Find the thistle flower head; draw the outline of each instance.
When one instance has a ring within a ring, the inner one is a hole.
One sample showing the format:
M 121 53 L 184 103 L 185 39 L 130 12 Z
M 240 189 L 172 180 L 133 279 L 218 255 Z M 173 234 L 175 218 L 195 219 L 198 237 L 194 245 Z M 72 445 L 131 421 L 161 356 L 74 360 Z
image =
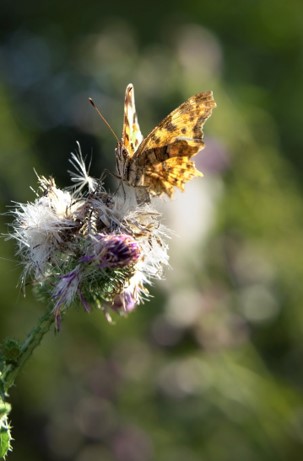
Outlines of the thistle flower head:
M 128 196 L 107 193 L 101 182 L 89 176 L 78 145 L 78 156 L 72 154 L 71 162 L 76 170 L 72 175 L 73 187 L 63 190 L 57 187 L 54 180 L 38 176 L 39 186 L 37 197 L 32 203 L 18 204 L 12 212 L 14 219 L 9 237 L 17 241 L 19 255 L 24 265 L 23 282 L 30 277 L 37 293 L 53 305 L 58 325 L 62 314 L 68 307 L 77 302 L 88 311 L 92 305 L 102 309 L 108 314 L 109 310 L 125 314 L 130 312 L 148 297 L 148 287 L 154 279 L 163 277 L 163 266 L 168 265 L 167 246 L 165 240 L 166 232 L 160 221 L 160 215 L 149 205 L 139 206 Z
M 132 236 L 125 234 L 115 234 L 111 235 L 103 234 L 97 234 L 94 236 L 93 249 L 93 254 L 87 255 L 80 259 L 83 262 L 96 262 L 100 268 L 112 268 L 125 267 L 138 261 L 141 251 L 138 243 Z

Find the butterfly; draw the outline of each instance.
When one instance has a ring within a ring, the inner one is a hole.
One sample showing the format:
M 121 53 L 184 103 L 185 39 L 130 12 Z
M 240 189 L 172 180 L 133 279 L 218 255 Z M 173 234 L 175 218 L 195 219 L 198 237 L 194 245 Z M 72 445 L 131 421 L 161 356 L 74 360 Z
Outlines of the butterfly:
M 216 106 L 212 91 L 198 93 L 191 97 L 174 110 L 165 118 L 144 138 L 141 132 L 136 111 L 133 85 L 129 84 L 126 89 L 125 98 L 122 137 L 116 148 L 116 164 L 117 176 L 130 186 L 134 187 L 138 203 L 150 202 L 150 196 L 158 196 L 163 194 L 172 197 L 176 187 L 183 191 L 185 183 L 194 177 L 203 175 L 195 166 L 191 158 L 204 148 L 202 128 Z

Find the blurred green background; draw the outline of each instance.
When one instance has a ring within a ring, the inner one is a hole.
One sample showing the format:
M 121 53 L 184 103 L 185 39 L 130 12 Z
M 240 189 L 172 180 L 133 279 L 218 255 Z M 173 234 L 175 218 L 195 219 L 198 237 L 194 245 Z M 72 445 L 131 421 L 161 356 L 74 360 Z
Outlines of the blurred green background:
M 302 234 L 303 204 L 302 186 L 303 168 L 303 3 L 299 0 L 188 1 L 117 2 L 55 0 L 16 2 L 1 0 L 0 54 L 1 70 L 0 93 L 0 138 L 1 212 L 13 203 L 33 200 L 36 181 L 33 168 L 45 176 L 54 175 L 59 186 L 69 186 L 68 158 L 78 139 L 85 155 L 92 156 L 91 174 L 98 177 L 105 168 L 114 169 L 114 139 L 86 101 L 92 96 L 118 135 L 121 131 L 125 85 L 134 83 L 141 130 L 145 135 L 172 109 L 196 92 L 213 89 L 218 106 L 205 128 L 207 147 L 195 162 L 205 173 L 205 178 L 192 181 L 183 193 L 161 205 L 167 225 L 176 232 L 170 243 L 171 267 L 165 279 L 152 289 L 153 298 L 126 319 L 118 319 L 115 326 L 108 325 L 100 312 L 87 313 L 75 308 L 65 319 L 60 335 L 49 333 L 24 369 L 11 393 L 14 449 L 8 460 L 109 461 L 242 461 L 301 460 L 303 447 L 303 238 Z M 28 285 L 25 298 L 18 284 L 21 269 L 13 243 L 1 240 L 0 335 L 23 339 L 46 308 L 33 299 Z M 1 232 L 7 232 L 9 217 L 1 215 Z

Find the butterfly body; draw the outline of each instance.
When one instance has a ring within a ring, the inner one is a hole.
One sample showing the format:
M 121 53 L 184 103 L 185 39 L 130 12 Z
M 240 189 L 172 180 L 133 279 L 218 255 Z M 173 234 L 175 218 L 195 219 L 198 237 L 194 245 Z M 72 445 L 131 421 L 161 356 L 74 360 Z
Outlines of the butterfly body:
M 171 198 L 176 187 L 184 191 L 184 184 L 195 176 L 204 176 L 201 172 L 196 169 L 190 158 L 204 148 L 202 127 L 216 105 L 211 91 L 200 93 L 190 98 L 173 111 L 144 138 L 140 130 L 136 112 L 135 105 L 133 85 L 129 84 L 126 89 L 124 111 L 124 119 L 122 137 L 116 149 L 116 159 L 117 175 L 130 186 L 135 188 L 138 202 L 149 201 L 149 197 L 166 194 Z

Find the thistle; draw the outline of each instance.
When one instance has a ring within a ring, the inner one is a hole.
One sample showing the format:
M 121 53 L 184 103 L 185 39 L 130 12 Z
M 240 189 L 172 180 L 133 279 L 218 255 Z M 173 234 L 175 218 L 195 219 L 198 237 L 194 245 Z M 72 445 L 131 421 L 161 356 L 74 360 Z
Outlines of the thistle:
M 164 240 L 166 231 L 159 221 L 160 215 L 148 204 L 138 206 L 131 196 L 106 193 L 102 182 L 90 176 L 84 162 L 79 145 L 77 155 L 73 154 L 70 161 L 76 171 L 70 172 L 73 186 L 68 189 L 58 189 L 53 178 L 38 177 L 39 188 L 36 199 L 31 203 L 17 205 L 12 212 L 14 219 L 9 237 L 17 241 L 19 257 L 23 264 L 22 284 L 31 279 L 37 295 L 52 307 L 58 329 L 62 315 L 72 304 L 81 304 L 87 312 L 93 305 L 103 310 L 109 320 L 111 310 L 123 314 L 127 314 L 148 297 L 148 287 L 155 278 L 161 278 L 163 274 L 163 267 L 168 264 L 167 245 Z
M 77 153 L 71 155 L 71 188 L 59 189 L 53 179 L 37 175 L 39 185 L 35 200 L 30 203 L 17 203 L 11 212 L 14 218 L 8 237 L 17 241 L 17 253 L 23 265 L 21 284 L 30 281 L 36 293 L 50 307 L 22 344 L 6 343 L 0 358 L 0 456 L 4 456 L 11 447 L 10 425 L 8 419 L 10 405 L 6 402 L 9 389 L 13 385 L 18 372 L 53 324 L 59 330 L 63 315 L 74 305 L 80 304 L 87 311 L 94 307 L 101 309 L 109 321 L 113 312 L 123 315 L 130 313 L 149 296 L 148 287 L 154 280 L 163 276 L 163 269 L 168 263 L 166 230 L 160 222 L 161 215 L 150 205 L 151 197 L 165 194 L 171 198 L 175 188 L 184 189 L 184 184 L 195 176 L 203 175 L 195 167 L 191 159 L 204 147 L 202 127 L 216 105 L 211 91 L 192 96 L 171 113 L 144 139 L 141 133 L 136 113 L 133 85 L 129 84 L 126 89 L 124 109 L 124 120 L 121 140 L 113 133 L 117 140 L 116 157 L 117 174 L 121 181 L 119 193 L 112 194 L 105 190 L 102 180 L 91 177 L 83 159 L 79 143 Z M 90 100 L 107 126 L 113 131 L 101 113 Z
M 17 253 L 23 265 L 21 283 L 25 288 L 25 282 L 31 281 L 35 292 L 49 307 L 34 329 L 29 334 L 22 344 L 13 343 L 13 354 L 10 340 L 2 346 L 0 365 L 0 456 L 4 456 L 11 448 L 11 436 L 8 416 L 11 407 L 7 401 L 7 394 L 21 368 L 53 324 L 59 330 L 63 314 L 72 306 L 80 303 L 87 312 L 93 307 L 100 308 L 111 322 L 111 311 L 124 316 L 131 312 L 149 296 L 148 286 L 157 278 L 161 278 L 163 274 L 163 267 L 168 264 L 167 245 L 165 241 L 166 230 L 160 222 L 160 215 L 148 204 L 138 206 L 130 193 L 112 194 L 105 191 L 102 181 L 92 178 L 89 174 L 82 157 L 80 146 L 78 144 L 78 153 L 72 155 L 70 161 L 74 169 L 70 174 L 73 185 L 65 190 L 57 187 L 54 179 L 37 175 L 39 187 L 34 202 L 16 204 L 11 213 L 14 217 L 10 233 L 6 236 L 17 241 Z

